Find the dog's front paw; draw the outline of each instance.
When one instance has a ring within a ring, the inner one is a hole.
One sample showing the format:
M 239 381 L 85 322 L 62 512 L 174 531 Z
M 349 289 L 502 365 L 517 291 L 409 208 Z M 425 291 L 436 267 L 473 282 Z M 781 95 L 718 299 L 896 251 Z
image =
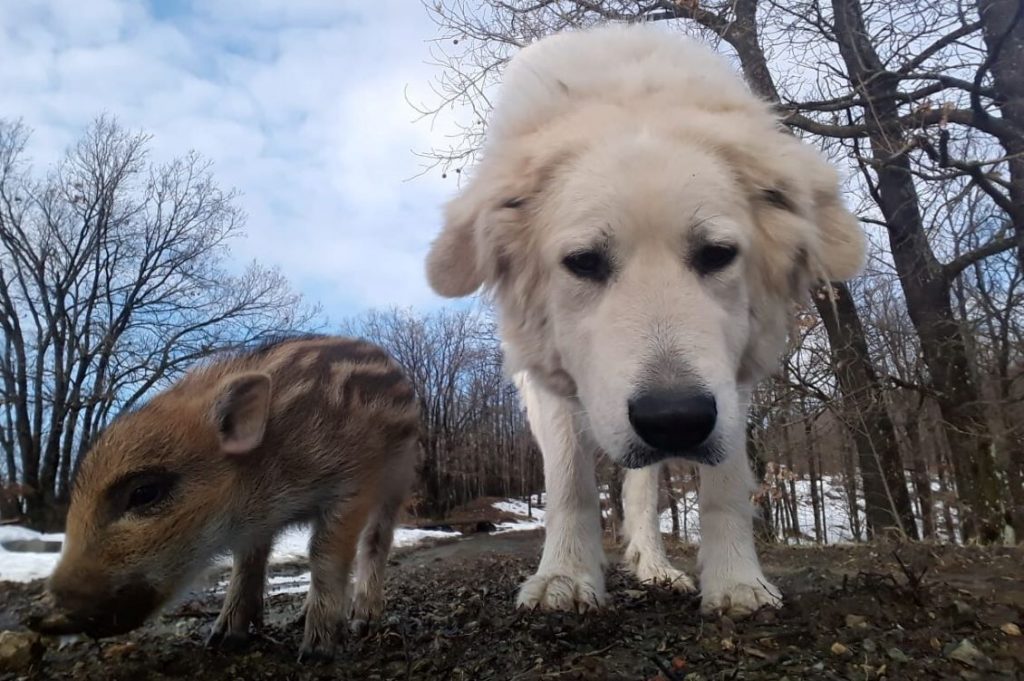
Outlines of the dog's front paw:
M 735 619 L 747 617 L 763 607 L 779 608 L 782 603 L 782 594 L 777 588 L 760 575 L 754 579 L 710 580 L 709 584 L 703 585 L 701 611 L 709 615 L 727 615 Z
M 625 566 L 636 578 L 640 583 L 664 586 L 683 593 L 692 593 L 696 591 L 696 587 L 690 576 L 685 572 L 674 567 L 663 554 L 653 557 L 648 553 L 627 551 L 624 560 Z
M 605 590 L 603 572 L 593 573 L 545 572 L 533 575 L 520 588 L 516 605 L 521 608 L 557 611 L 569 611 L 584 612 L 602 608 L 608 599 Z
M 697 590 L 692 578 L 685 572 L 674 567 L 667 563 L 652 563 L 641 562 L 630 565 L 631 571 L 640 583 L 667 587 L 682 593 L 692 593 Z

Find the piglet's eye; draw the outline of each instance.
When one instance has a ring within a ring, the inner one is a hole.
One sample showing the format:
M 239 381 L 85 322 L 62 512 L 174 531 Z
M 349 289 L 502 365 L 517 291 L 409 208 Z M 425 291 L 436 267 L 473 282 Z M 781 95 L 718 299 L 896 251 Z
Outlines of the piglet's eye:
M 179 475 L 163 469 L 157 468 L 143 470 L 126 476 L 114 483 L 107 492 L 110 501 L 112 517 L 117 518 L 125 514 L 142 515 L 158 511 L 172 496 L 179 479 Z
M 153 506 L 166 498 L 168 490 L 167 486 L 157 483 L 149 483 L 137 487 L 131 491 L 127 502 L 126 511 L 138 511 Z

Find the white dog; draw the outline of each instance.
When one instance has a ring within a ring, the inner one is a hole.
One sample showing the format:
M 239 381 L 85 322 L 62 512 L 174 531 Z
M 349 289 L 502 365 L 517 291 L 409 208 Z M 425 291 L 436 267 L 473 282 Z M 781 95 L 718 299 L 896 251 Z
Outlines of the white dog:
M 641 581 L 666 581 L 685 591 L 694 583 L 667 560 L 661 540 L 656 508 L 659 465 L 670 456 L 700 463 L 701 544 L 699 559 L 703 610 L 741 616 L 779 601 L 779 593 L 762 575 L 753 540 L 751 492 L 755 484 L 745 454 L 745 420 L 751 384 L 775 368 L 787 338 L 792 309 L 814 280 L 842 280 L 857 274 L 864 256 L 864 234 L 840 201 L 836 172 L 813 150 L 785 132 L 766 103 L 753 95 L 725 60 L 706 47 L 654 26 L 613 26 L 552 36 L 522 50 L 508 65 L 480 164 L 464 191 L 447 206 L 445 226 L 427 258 L 428 279 L 437 293 L 456 298 L 485 287 L 495 296 L 508 369 L 516 376 L 533 432 L 543 453 L 548 497 L 546 536 L 541 566 L 519 591 L 519 605 L 561 610 L 600 607 L 606 600 L 594 454 L 600 450 L 629 469 L 624 483 L 626 563 Z

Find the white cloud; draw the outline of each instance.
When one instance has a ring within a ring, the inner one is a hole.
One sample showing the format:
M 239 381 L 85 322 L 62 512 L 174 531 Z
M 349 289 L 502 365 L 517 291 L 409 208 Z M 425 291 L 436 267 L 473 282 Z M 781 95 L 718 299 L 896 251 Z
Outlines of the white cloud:
M 375 305 L 439 305 L 425 283 L 422 264 L 426 248 L 439 226 L 440 206 L 455 186 L 433 175 L 406 182 L 420 170 L 413 151 L 428 149 L 441 133 L 420 122 L 405 98 L 422 99 L 434 74 L 427 62 L 433 26 L 419 3 L 395 0 L 338 3 L 334 0 L 272 0 L 182 2 L 127 0 L 42 0 L 10 3 L 0 15 L 0 89 L 4 94 L 4 115 L 22 117 L 35 131 L 31 150 L 38 164 L 51 164 L 98 113 L 114 113 L 126 125 L 152 133 L 154 158 L 164 158 L 195 149 L 214 161 L 218 181 L 243 192 L 240 203 L 249 216 L 248 237 L 234 245 L 237 258 L 278 265 L 302 289 L 324 303 L 333 318 Z

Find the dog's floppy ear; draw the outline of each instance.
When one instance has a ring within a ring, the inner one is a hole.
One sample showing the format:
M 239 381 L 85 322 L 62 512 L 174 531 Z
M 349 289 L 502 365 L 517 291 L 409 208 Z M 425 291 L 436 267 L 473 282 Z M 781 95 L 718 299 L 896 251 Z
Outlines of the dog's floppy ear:
M 754 284 L 751 288 L 750 318 L 751 338 L 741 372 L 746 378 L 756 378 L 772 371 L 785 347 L 792 302 L 805 299 L 814 280 L 841 281 L 855 276 L 864 264 L 866 240 L 858 221 L 842 204 L 837 172 L 813 149 L 784 132 L 747 136 L 723 150 L 746 187 L 755 224 L 750 262 Z
M 803 296 L 812 280 L 842 281 L 856 276 L 864 265 L 866 240 L 858 220 L 842 204 L 837 172 L 817 151 L 789 135 L 781 132 L 730 150 L 727 154 L 746 184 L 758 230 L 755 239 L 755 257 L 761 261 L 761 275 L 777 295 Z
M 819 277 L 829 281 L 843 281 L 857 276 L 864 266 L 866 251 L 866 238 L 857 218 L 846 209 L 838 192 L 838 184 L 831 166 L 819 161 L 816 175 L 817 186 L 812 189 L 812 220 L 817 229 L 817 263 L 820 268 Z
M 471 294 L 481 286 L 484 278 L 483 271 L 478 261 L 476 231 L 476 222 L 487 209 L 488 196 L 478 179 L 446 206 L 443 229 L 431 246 L 427 257 L 426 270 L 429 284 L 439 294 L 446 297 L 463 297 Z
M 492 286 L 511 268 L 518 252 L 531 242 L 522 232 L 527 229 L 526 216 L 550 173 L 564 156 L 553 153 L 548 149 L 531 155 L 527 150 L 528 142 L 524 140 L 513 150 L 494 150 L 481 161 L 467 187 L 446 206 L 442 232 L 432 244 L 427 257 L 426 270 L 429 284 L 438 294 L 448 297 L 460 297 L 472 294 L 483 285 Z

